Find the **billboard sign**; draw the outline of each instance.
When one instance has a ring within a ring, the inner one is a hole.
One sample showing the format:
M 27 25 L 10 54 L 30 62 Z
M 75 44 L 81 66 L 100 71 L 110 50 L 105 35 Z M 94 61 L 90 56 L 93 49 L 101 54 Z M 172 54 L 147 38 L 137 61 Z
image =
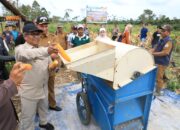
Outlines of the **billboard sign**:
M 107 23 L 107 7 L 88 7 L 87 5 L 86 10 L 86 17 L 87 23 Z

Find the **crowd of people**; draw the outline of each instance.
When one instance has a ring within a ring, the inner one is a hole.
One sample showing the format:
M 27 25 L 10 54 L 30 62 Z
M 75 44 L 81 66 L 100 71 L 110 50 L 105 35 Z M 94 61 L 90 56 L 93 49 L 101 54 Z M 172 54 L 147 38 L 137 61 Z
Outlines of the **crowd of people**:
M 64 32 L 62 24 L 58 24 L 55 34 L 49 33 L 48 27 L 49 23 L 48 18 L 44 16 L 40 16 L 33 22 L 28 22 L 24 24 L 23 31 L 23 35 L 17 31 L 14 25 L 12 31 L 9 31 L 7 27 L 3 34 L 1 39 L 0 37 L 0 62 L 2 63 L 0 67 L 1 84 L 0 85 L 0 110 L 2 114 L 0 117 L 0 129 L 7 130 L 15 130 L 18 128 L 21 130 L 32 130 L 35 128 L 34 123 L 34 118 L 38 113 L 39 117 L 39 127 L 43 128 L 47 130 L 54 130 L 54 125 L 47 121 L 48 110 L 58 111 L 57 112 L 62 110 L 62 108 L 56 104 L 54 88 L 55 76 L 58 67 L 62 66 L 61 60 L 58 54 L 58 50 L 55 47 L 56 44 L 60 44 L 65 50 L 74 47 L 80 46 L 89 43 L 92 39 L 90 41 L 89 31 L 87 25 L 78 24 L 71 27 L 71 32 L 69 33 Z M 173 47 L 173 43 L 170 34 L 172 29 L 170 25 L 165 25 L 161 26 L 158 26 L 156 32 L 154 32 L 152 40 L 152 48 L 148 51 L 154 56 L 155 62 L 158 68 L 157 77 L 157 84 L 156 91 L 157 95 L 162 93 L 162 91 L 165 87 L 163 79 L 164 74 L 166 69 L 169 64 Z M 121 34 L 117 24 L 112 33 L 112 38 L 107 36 L 107 31 L 105 27 L 100 27 L 98 35 L 95 40 L 101 39 L 110 40 L 115 40 L 121 44 L 132 44 L 132 31 L 133 25 L 127 24 Z M 21 116 L 19 120 L 15 112 L 13 105 L 10 100 L 13 95 L 17 94 L 18 90 L 20 95 L 21 103 Z M 140 46 L 144 48 L 147 37 L 148 29 L 144 23 L 139 36 L 141 42 Z M 17 62 L 12 69 L 10 74 L 7 73 L 5 67 L 5 62 L 14 60 Z M 7 55 L 10 47 L 11 49 L 13 43 L 11 41 L 17 42 L 15 49 L 15 57 Z M 22 63 L 27 63 L 33 66 L 32 70 L 26 72 L 21 66 Z M 53 68 L 49 68 L 49 66 L 54 60 L 58 60 L 58 65 Z

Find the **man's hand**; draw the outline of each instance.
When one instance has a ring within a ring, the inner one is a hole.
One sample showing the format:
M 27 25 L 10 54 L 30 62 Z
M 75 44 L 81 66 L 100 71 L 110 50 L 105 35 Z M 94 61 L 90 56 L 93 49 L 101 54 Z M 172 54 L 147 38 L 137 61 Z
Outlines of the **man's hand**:
M 51 44 L 50 46 L 49 44 L 48 50 L 48 54 L 52 55 L 51 54 L 53 53 L 58 54 L 58 48 L 57 50 L 54 46 L 56 45 L 55 44 Z
M 155 49 L 149 49 L 149 51 L 148 49 L 149 53 L 153 54 L 154 50 Z
M 24 72 L 26 71 L 24 67 L 22 67 L 22 63 L 20 62 L 18 62 L 15 64 L 14 65 L 10 73 L 10 74 L 9 78 L 15 83 L 17 88 L 18 88 L 20 84 L 24 77 Z
M 53 60 L 57 59 L 58 57 L 59 59 L 59 55 L 55 53 L 53 53 L 50 55 Z
M 50 71 L 55 70 L 58 66 L 59 62 L 56 60 L 55 60 L 50 64 L 49 65 L 49 69 Z

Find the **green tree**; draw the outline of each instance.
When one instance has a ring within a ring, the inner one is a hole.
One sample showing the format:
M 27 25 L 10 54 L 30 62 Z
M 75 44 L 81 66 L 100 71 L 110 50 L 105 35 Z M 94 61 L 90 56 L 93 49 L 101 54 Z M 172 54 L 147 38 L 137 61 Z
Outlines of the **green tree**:
M 66 9 L 65 12 L 64 19 L 65 21 L 69 21 L 70 19 L 70 13 L 74 10 L 70 9 Z
M 41 8 L 40 12 L 41 10 L 41 16 L 44 16 L 49 17 L 50 12 L 48 12 L 44 7 L 42 8 Z
M 31 20 L 32 19 L 31 16 L 31 6 L 29 5 L 24 5 L 23 3 L 23 5 L 19 7 L 19 9 L 27 18 L 27 19 Z
M 34 1 L 32 5 L 31 14 L 31 18 L 32 20 L 36 18 L 41 15 L 41 11 L 39 3 L 35 0 Z
M 169 23 L 170 21 L 169 17 L 167 17 L 164 15 L 160 15 L 158 19 L 160 21 L 158 22 L 162 24 L 165 23 Z
M 13 15 L 12 12 L 7 9 L 2 5 L 1 4 L 2 8 L 1 6 L 2 14 L 4 16 Z
M 141 14 L 138 18 L 138 20 L 143 22 L 144 23 L 152 23 L 156 15 L 153 13 L 154 12 L 149 9 L 145 9 L 147 10 L 144 10 L 143 14 Z
M 59 22 L 61 18 L 58 16 L 53 16 L 52 19 L 51 19 L 53 23 L 58 23 Z
M 77 20 L 79 17 L 80 16 L 76 16 L 72 18 L 73 21 L 77 21 Z

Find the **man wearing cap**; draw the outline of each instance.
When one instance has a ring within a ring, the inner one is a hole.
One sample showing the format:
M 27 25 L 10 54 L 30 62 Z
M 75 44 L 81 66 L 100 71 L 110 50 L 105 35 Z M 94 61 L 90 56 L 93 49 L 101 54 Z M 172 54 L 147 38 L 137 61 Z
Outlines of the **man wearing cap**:
M 84 26 L 81 24 L 80 23 L 77 27 L 77 32 L 78 32 L 76 36 L 72 39 L 72 46 L 75 47 L 85 44 L 90 42 L 90 40 L 89 35 L 88 37 L 85 33 L 84 35 Z
M 77 28 L 74 24 L 71 28 L 71 31 L 68 35 L 67 41 L 68 43 L 68 48 L 70 48 L 74 45 L 72 43 L 72 39 L 74 39 L 74 38 L 77 34 Z
M 81 24 L 80 23 L 77 27 L 77 36 L 76 34 L 74 38 L 73 36 L 72 43 L 72 47 L 76 47 L 82 45 L 83 45 L 90 42 L 90 40 L 89 35 L 88 37 L 85 33 L 84 35 L 84 26 Z M 77 73 L 77 77 L 80 82 L 81 80 L 81 75 L 78 71 Z
M 48 27 L 49 21 L 48 23 L 48 18 L 44 16 L 41 16 L 36 19 L 36 25 L 38 28 L 39 29 L 43 31 L 43 33 L 41 35 L 39 43 L 40 46 L 47 47 L 53 43 L 57 43 L 59 42 L 57 36 L 48 32 Z M 55 72 L 51 72 L 49 75 L 48 86 L 48 93 L 49 109 L 51 110 L 60 111 L 63 109 L 59 107 L 56 104 L 55 96 L 54 87 L 55 76 Z
M 21 106 L 21 113 L 20 130 L 33 130 L 35 129 L 34 122 L 34 118 L 37 111 L 39 115 L 39 121 L 40 119 L 39 125 L 41 128 L 45 128 L 47 130 L 54 130 L 54 129 L 53 125 L 47 122 L 48 106 L 48 101 L 47 97 L 48 91 L 48 78 L 49 76 L 48 67 L 51 62 L 50 54 L 54 53 L 57 54 L 58 50 L 51 46 L 44 48 L 46 47 L 39 47 L 40 33 L 42 33 L 42 30 L 39 30 L 33 23 L 29 23 L 24 26 L 23 31 L 24 35 L 25 43 L 16 47 L 15 50 L 15 57 L 17 61 L 19 61 L 33 65 L 32 66 L 32 70 L 25 72 L 25 76 L 20 85 L 21 89 L 20 88 Z
M 65 51 L 67 48 L 67 32 L 66 34 L 63 30 L 63 25 L 59 24 L 58 23 L 56 34 L 58 38 L 60 44 L 63 48 Z
M 157 87 L 156 89 L 157 95 L 162 95 L 163 93 L 163 88 L 165 88 L 164 82 L 163 80 L 163 76 L 165 72 L 165 70 L 169 64 L 171 56 L 171 55 L 173 48 L 173 43 L 171 37 L 170 39 L 171 27 L 170 25 L 163 25 L 165 26 L 161 27 L 161 34 L 162 38 L 154 49 L 150 50 L 150 51 L 154 57 L 155 61 L 155 65 L 156 63 L 158 67 L 157 76 Z
M 8 48 L 12 48 L 12 45 L 11 44 L 13 40 L 13 36 L 10 30 L 9 29 L 9 25 L 6 25 L 5 27 L 5 31 L 3 31 L 2 35 L 5 40 L 6 44 L 7 42 Z

